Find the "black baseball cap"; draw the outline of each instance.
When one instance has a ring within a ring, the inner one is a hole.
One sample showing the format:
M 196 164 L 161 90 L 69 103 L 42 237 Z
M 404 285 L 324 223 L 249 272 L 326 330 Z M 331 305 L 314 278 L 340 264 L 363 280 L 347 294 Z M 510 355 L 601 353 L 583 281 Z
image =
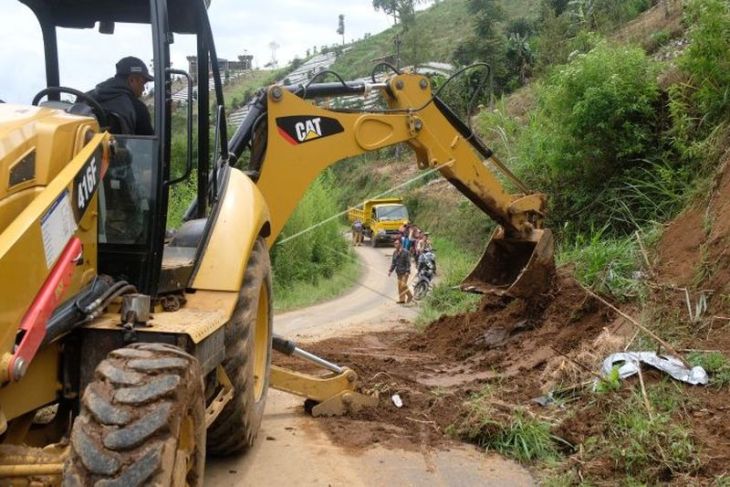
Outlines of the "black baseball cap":
M 142 75 L 147 81 L 152 81 L 154 78 L 149 73 L 147 66 L 141 59 L 131 56 L 121 59 L 116 65 L 116 76 L 128 76 L 134 74 Z

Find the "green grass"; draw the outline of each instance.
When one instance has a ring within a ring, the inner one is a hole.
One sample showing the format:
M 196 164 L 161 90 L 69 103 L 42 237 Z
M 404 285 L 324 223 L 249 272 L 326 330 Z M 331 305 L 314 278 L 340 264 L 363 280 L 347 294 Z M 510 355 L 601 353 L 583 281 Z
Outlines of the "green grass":
M 694 352 L 688 357 L 688 361 L 694 366 L 699 366 L 703 367 L 710 377 L 710 385 L 720 388 L 730 386 L 730 359 L 725 355 L 719 352 L 712 352 L 706 353 Z
M 286 72 L 286 70 L 253 70 L 232 81 L 227 85 L 223 89 L 227 110 L 235 109 L 246 101 L 246 99 L 259 89 L 272 83 Z
M 610 478 L 614 480 L 620 478 L 623 485 L 653 485 L 680 474 L 691 474 L 697 471 L 700 465 L 698 448 L 692 436 L 690 428 L 684 419 L 684 407 L 693 400 L 685 394 L 685 387 L 669 380 L 654 384 L 647 384 L 647 400 L 651 407 L 649 412 L 638 384 L 628 395 L 620 393 L 602 399 L 604 406 L 591 405 L 602 410 L 602 415 L 596 418 L 596 433 L 584 440 L 579 449 L 581 460 L 589 465 L 593 462 L 602 463 L 606 458 L 612 462 L 614 473 Z
M 480 299 L 479 295 L 466 293 L 458 289 L 458 285 L 477 263 L 477 255 L 466 251 L 461 248 L 450 239 L 442 237 L 434 237 L 433 244 L 437 258 L 438 283 L 423 302 L 416 320 L 417 325 L 424 326 L 443 315 L 452 315 L 474 310 Z
M 390 177 L 375 170 L 383 167 L 384 163 L 380 158 L 382 152 L 378 151 L 346 159 L 340 161 L 330 169 L 336 180 L 347 187 L 347 191 L 341 191 L 338 195 L 338 203 L 343 209 L 361 204 L 365 200 L 369 199 L 386 191 L 394 186 Z M 400 196 L 399 192 L 385 195 L 395 197 Z M 388 152 L 382 151 L 383 156 Z M 384 162 L 389 164 L 395 162 Z
M 275 283 L 274 290 L 274 311 L 283 312 L 312 305 L 332 299 L 349 292 L 360 277 L 362 270 L 360 262 L 356 257 L 352 256 L 336 271 L 332 277 L 326 279 L 322 278 L 315 281 L 296 281 L 292 285 L 284 287 Z
M 554 436 L 550 432 L 550 424 L 536 418 L 521 410 L 517 410 L 507 416 L 503 413 L 499 415 L 491 403 L 493 388 L 488 385 L 470 397 L 463 405 L 464 415 L 458 422 L 449 428 L 449 432 L 488 450 L 493 450 L 523 463 L 528 463 L 536 461 L 548 461 L 557 459 L 559 455 Z
M 196 198 L 197 192 L 197 175 L 193 172 L 190 178 L 171 187 L 169 195 L 167 219 L 167 229 L 175 229 L 179 227 L 185 212 L 191 203 Z
M 546 477 L 540 479 L 540 485 L 544 487 L 557 487 L 576 486 L 587 487 L 592 484 L 581 481 L 577 474 L 572 470 L 570 471 L 550 474 Z
M 724 474 L 716 478 L 713 485 L 716 487 L 730 487 L 730 476 Z
M 412 58 L 422 56 L 424 47 L 428 47 L 427 52 L 428 61 L 436 61 L 447 62 L 450 58 L 453 48 L 461 42 L 472 30 L 466 10 L 466 0 L 452 0 L 442 2 L 416 14 L 415 25 L 417 43 L 411 43 L 405 38 L 401 50 L 403 65 L 411 64 Z M 375 59 L 394 54 L 394 41 L 396 34 L 401 31 L 401 26 L 397 25 L 356 43 L 346 52 L 339 57 L 332 68 L 346 78 L 351 78 L 369 75 L 376 62 Z
M 414 25 L 404 34 L 401 47 L 402 65 L 409 65 L 425 61 L 450 62 L 454 48 L 470 37 L 473 31 L 473 26 L 466 7 L 467 0 L 450 0 L 440 2 L 423 11 L 417 12 Z M 397 33 L 401 32 L 401 25 L 397 25 L 353 44 L 350 49 L 339 57 L 332 68 L 346 78 L 350 78 L 369 75 L 376 62 L 373 60 L 395 54 L 394 40 Z M 533 0 L 504 0 L 503 3 L 507 19 L 523 17 L 534 19 L 538 11 L 538 4 Z
M 637 391 L 615 411 L 608 413 L 606 438 L 610 457 L 614 462 L 616 469 L 623 470 L 626 474 L 645 481 L 653 480 L 661 475 L 661 469 L 669 469 L 672 473 L 691 472 L 698 468 L 697 450 L 688 428 L 672 414 L 682 400 L 676 397 L 678 393 L 672 393 L 662 389 L 651 388 L 650 401 L 656 411 L 651 416 L 644 406 L 641 394 Z
M 538 460 L 542 461 L 553 460 L 557 458 L 558 454 L 554 438 L 550 431 L 550 424 L 526 415 L 518 413 L 512 417 L 510 422 L 501 428 L 499 433 L 493 438 L 486 439 L 486 449 L 492 449 L 502 454 L 524 463 Z
M 619 373 L 619 366 L 614 366 L 608 375 L 602 377 L 597 383 L 595 387 L 595 392 L 600 394 L 618 391 L 621 387 L 621 381 Z
M 614 238 L 605 237 L 603 229 L 588 235 L 579 234 L 572 241 L 561 248 L 557 256 L 558 264 L 572 263 L 575 268 L 575 277 L 584 285 L 600 293 L 610 295 L 621 301 L 639 297 L 643 291 L 643 284 L 635 277 L 635 273 L 639 271 L 639 245 L 634 237 Z

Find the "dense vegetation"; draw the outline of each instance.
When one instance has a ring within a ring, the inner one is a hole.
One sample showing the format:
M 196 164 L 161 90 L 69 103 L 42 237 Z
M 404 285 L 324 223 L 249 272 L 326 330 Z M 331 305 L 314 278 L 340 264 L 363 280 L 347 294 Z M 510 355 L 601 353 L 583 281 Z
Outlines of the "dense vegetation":
M 667 67 L 655 61 L 640 48 L 614 44 L 592 33 L 576 35 L 587 50 L 582 54 L 574 54 L 570 62 L 552 67 L 541 80 L 531 87 L 535 102 L 524 124 L 508 119 L 504 104 L 480 115 L 479 124 L 485 134 L 507 134 L 502 144 L 511 146 L 514 170 L 533 187 L 546 191 L 551 199 L 551 227 L 560 229 L 564 261 L 577 261 L 579 276 L 622 299 L 634 294 L 636 284 L 630 277 L 638 268 L 637 231 L 640 238 L 652 239 L 654 223 L 667 221 L 686 205 L 717 164 L 717 135 L 727 129 L 729 80 L 727 74 L 730 44 L 730 6 L 721 0 L 693 0 L 686 5 L 689 46 L 679 59 L 677 76 L 683 81 L 662 89 L 658 82 L 658 74 Z M 609 274 L 613 283 L 605 282 Z
M 294 295 L 309 294 L 318 288 L 318 299 L 325 299 L 349 287 L 357 274 L 358 266 L 353 264 L 354 259 L 347 241 L 342 236 L 343 229 L 339 220 L 334 218 L 341 210 L 337 203 L 338 190 L 330 174 L 324 173 L 310 187 L 292 215 L 271 252 L 274 281 L 274 289 L 277 308 L 282 309 L 310 303 L 306 296 L 298 297 Z M 330 283 L 326 290 L 319 289 L 324 282 Z M 338 275 L 336 285 L 332 285 L 332 278 Z

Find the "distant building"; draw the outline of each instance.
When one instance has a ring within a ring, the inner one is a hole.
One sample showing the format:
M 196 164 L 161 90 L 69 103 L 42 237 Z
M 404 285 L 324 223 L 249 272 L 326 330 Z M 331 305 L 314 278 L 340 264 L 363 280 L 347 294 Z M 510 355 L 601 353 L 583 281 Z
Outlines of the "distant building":
M 238 61 L 227 60 L 229 59 L 218 58 L 218 64 L 221 74 L 224 79 L 227 75 L 229 76 L 250 70 L 252 69 L 252 65 L 253 55 L 238 55 Z M 192 77 L 195 83 L 197 83 L 197 77 L 198 63 L 197 56 L 186 56 L 189 64 L 188 71 Z M 209 64 L 209 75 L 212 75 L 212 65 Z

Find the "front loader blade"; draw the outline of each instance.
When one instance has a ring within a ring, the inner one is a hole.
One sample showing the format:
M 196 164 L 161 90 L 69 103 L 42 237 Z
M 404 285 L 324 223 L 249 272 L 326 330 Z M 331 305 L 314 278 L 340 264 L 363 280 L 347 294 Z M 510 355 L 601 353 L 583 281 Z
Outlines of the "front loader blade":
M 505 238 L 503 230 L 499 227 L 493 234 L 481 259 L 473 270 L 462 283 L 460 287 L 464 291 L 524 298 L 541 294 L 549 289 L 555 269 L 554 252 L 554 239 L 550 229 L 534 230 L 529 239 L 515 239 Z

